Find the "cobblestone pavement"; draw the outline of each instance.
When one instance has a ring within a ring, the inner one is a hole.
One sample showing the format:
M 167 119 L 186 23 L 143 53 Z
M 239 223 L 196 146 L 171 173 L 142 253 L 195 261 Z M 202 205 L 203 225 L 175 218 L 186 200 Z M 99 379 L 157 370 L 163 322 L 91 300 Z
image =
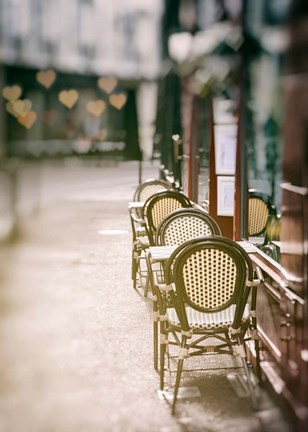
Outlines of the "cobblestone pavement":
M 240 397 L 226 377 L 238 373 L 237 365 L 231 362 L 227 371 L 216 371 L 217 363 L 209 361 L 210 371 L 184 375 L 184 384 L 198 388 L 200 396 L 179 400 L 177 417 L 171 417 L 168 403 L 157 396 L 158 376 L 152 366 L 152 327 L 149 303 L 132 288 L 130 277 L 131 238 L 127 206 L 138 183 L 138 165 L 133 162 L 84 164 L 77 162 L 44 164 L 40 169 L 39 186 L 35 192 L 25 191 L 19 200 L 33 199 L 39 210 L 23 220 L 20 240 L 0 248 L 0 365 L 1 381 L 0 404 L 0 432 L 163 432 L 234 431 L 238 432 L 289 431 L 279 408 L 274 405 L 269 397 L 262 393 L 262 410 L 254 413 L 247 397 Z M 143 178 L 157 176 L 158 169 L 155 165 L 144 164 Z

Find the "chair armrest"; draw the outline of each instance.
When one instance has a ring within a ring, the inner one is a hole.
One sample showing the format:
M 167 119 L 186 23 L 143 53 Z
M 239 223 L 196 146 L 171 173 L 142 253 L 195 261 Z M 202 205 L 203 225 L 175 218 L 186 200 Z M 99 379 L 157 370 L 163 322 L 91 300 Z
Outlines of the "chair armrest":
M 159 283 L 157 279 L 157 275 L 154 271 L 153 273 L 153 282 L 156 288 L 160 290 L 162 292 L 175 291 L 175 287 L 173 283 L 169 284 L 170 285 Z
M 154 271 L 152 272 L 153 276 L 153 283 L 156 289 L 158 289 L 160 291 L 166 291 L 162 289 L 165 285 L 158 281 L 158 276 L 159 272 L 158 271 Z
M 130 212 L 131 217 L 134 222 L 139 224 L 141 225 L 145 225 L 145 223 L 144 219 L 138 217 L 132 212 Z
M 255 280 L 255 277 L 252 281 L 248 280 L 246 281 L 246 285 L 251 287 L 255 287 L 261 285 L 264 281 L 264 277 L 261 268 L 257 266 L 255 269 L 255 272 L 257 277 Z
M 260 267 L 258 266 L 257 265 L 256 269 L 255 269 L 258 280 L 262 281 L 259 283 L 263 283 L 264 282 L 264 278 L 263 273 Z

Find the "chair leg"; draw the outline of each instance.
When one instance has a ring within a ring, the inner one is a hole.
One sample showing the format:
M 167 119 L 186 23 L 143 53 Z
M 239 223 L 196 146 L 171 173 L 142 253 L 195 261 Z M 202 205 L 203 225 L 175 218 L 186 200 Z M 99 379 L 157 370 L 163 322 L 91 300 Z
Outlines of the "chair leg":
M 164 388 L 164 380 L 165 364 L 166 346 L 166 344 L 160 344 L 160 390 L 163 390 Z
M 147 298 L 148 294 L 148 293 L 150 282 L 148 274 L 146 275 L 146 279 L 144 291 L 144 297 Z
M 260 361 L 260 353 L 259 340 L 257 339 L 255 339 L 255 344 L 256 360 L 256 373 L 259 383 L 261 383 L 263 379 L 262 376 Z
M 183 368 L 184 360 L 185 359 L 179 359 L 178 361 L 176 379 L 174 391 L 174 397 L 173 401 L 171 414 L 174 415 L 175 415 L 175 410 L 178 393 Z
M 243 355 L 241 355 L 241 358 L 244 371 L 246 376 L 248 389 L 251 399 L 253 407 L 253 408 L 257 408 L 257 400 L 256 396 L 254 392 L 253 385 L 251 381 L 251 379 L 247 362 L 245 351 L 244 347 L 240 339 L 238 337 L 237 342 L 238 340 L 238 346 L 241 347 L 242 351 L 243 351 Z
M 253 408 L 257 408 L 257 399 L 253 389 L 253 385 L 252 384 L 248 367 L 247 363 L 245 358 L 242 358 L 242 362 L 245 373 L 247 380 L 247 384 L 248 388 L 252 403 Z
M 184 356 L 182 355 L 180 355 L 177 363 L 177 367 L 176 380 L 174 390 L 174 396 L 173 401 L 171 414 L 173 415 L 175 414 L 175 410 L 178 393 L 180 385 L 181 378 L 184 362 Z M 186 337 L 184 336 L 183 335 L 181 345 L 181 349 L 185 349 L 186 347 Z
M 164 388 L 164 381 L 165 365 L 166 353 L 168 341 L 168 332 L 166 328 L 166 322 L 164 321 L 160 321 L 159 324 L 159 333 L 160 345 L 159 343 L 160 350 L 159 354 L 160 360 L 160 389 L 163 390 Z
M 152 295 L 153 293 L 153 287 L 152 289 L 153 283 L 153 278 L 151 264 L 149 256 L 147 252 L 145 252 L 145 256 L 146 268 L 147 269 L 146 274 L 146 278 L 144 290 L 144 296 L 145 298 L 149 295 L 148 294 L 150 288 Z
M 259 382 L 262 382 L 262 375 L 260 361 L 260 350 L 258 334 L 257 328 L 257 324 L 256 313 L 255 315 L 257 296 L 257 290 L 255 286 L 252 291 L 252 293 L 251 310 L 255 312 L 254 313 L 252 316 L 252 327 L 251 331 L 253 332 L 254 345 L 256 356 L 256 372 Z
M 141 261 L 145 259 L 145 257 L 143 255 L 143 251 L 141 251 L 139 252 L 138 261 L 137 274 L 139 282 L 139 287 L 142 288 L 143 286 L 143 275 L 144 271 L 143 266 L 143 261 Z
M 157 312 L 158 308 L 157 305 L 157 301 L 154 300 L 153 303 L 153 344 L 154 364 L 154 368 L 157 369 L 158 369 L 158 325 L 158 320 L 156 317 Z
M 133 247 L 132 254 L 132 272 L 131 277 L 133 281 L 133 288 L 136 288 L 136 283 L 138 267 L 138 260 L 137 262 L 135 255 L 136 257 L 136 252 Z

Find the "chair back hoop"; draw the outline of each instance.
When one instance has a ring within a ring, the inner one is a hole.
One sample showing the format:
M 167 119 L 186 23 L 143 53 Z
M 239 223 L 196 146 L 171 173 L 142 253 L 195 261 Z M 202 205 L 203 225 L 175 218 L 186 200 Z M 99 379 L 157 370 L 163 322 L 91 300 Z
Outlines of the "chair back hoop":
M 172 300 L 176 307 L 185 330 L 190 330 L 185 310 L 185 303 L 196 311 L 208 313 L 222 311 L 234 304 L 236 305 L 233 327 L 236 328 L 240 326 L 244 310 L 250 291 L 250 287 L 246 285 L 246 279 L 253 281 L 253 269 L 251 261 L 248 255 L 241 246 L 229 239 L 216 236 L 208 236 L 184 243 L 175 250 L 168 261 L 166 268 L 166 284 L 175 283 L 175 293 L 171 292 Z
M 154 244 L 154 238 L 157 228 L 162 220 L 168 215 L 174 211 L 180 208 L 187 207 L 193 207 L 188 197 L 187 197 L 182 193 L 177 191 L 171 190 L 167 191 L 159 192 L 148 199 L 145 203 L 143 211 L 143 216 L 146 224 L 147 234 L 149 238 L 150 244 Z
M 149 179 L 137 187 L 134 196 L 134 201 L 140 201 L 144 202 L 149 198 L 158 192 L 165 190 L 171 190 L 173 189 L 172 185 L 168 182 L 164 180 L 160 179 Z
M 193 208 L 181 208 L 183 209 L 176 210 L 164 218 L 157 227 L 155 239 L 155 244 L 159 245 L 176 246 L 181 244 L 190 239 L 203 236 L 212 235 L 222 235 L 220 227 L 214 219 L 208 214 L 201 210 Z
M 264 233 L 266 229 L 269 220 L 269 216 L 276 216 L 277 213 L 275 207 L 271 202 L 270 198 L 266 195 L 252 189 L 249 190 L 248 211 L 248 236 L 258 236 Z

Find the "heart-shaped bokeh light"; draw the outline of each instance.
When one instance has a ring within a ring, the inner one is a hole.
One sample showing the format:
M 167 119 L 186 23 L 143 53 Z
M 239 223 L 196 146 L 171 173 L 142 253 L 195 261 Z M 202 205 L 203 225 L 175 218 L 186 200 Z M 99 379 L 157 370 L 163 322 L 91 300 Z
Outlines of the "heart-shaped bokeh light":
M 22 91 L 21 87 L 17 85 L 12 85 L 14 86 L 7 86 L 3 88 L 2 93 L 3 97 L 7 100 L 10 101 L 14 101 L 18 100 L 22 93 Z
M 105 111 L 106 107 L 106 103 L 102 100 L 99 99 L 94 101 L 89 101 L 87 104 L 87 111 L 93 115 L 97 117 L 98 117 Z
M 111 94 L 117 85 L 118 82 L 116 78 L 114 77 L 100 77 L 98 81 L 98 86 L 104 91 L 108 94 Z
M 79 96 L 78 92 L 74 89 L 70 89 L 72 90 L 64 90 L 59 93 L 58 98 L 59 96 L 59 101 L 69 109 L 71 109 L 76 103 L 79 97 Z
M 18 122 L 23 126 L 28 129 L 30 129 L 36 120 L 37 119 L 37 115 L 35 111 L 29 110 L 25 115 L 18 117 Z
M 50 88 L 54 82 L 56 78 L 56 73 L 52 70 L 47 70 L 45 71 L 41 71 L 37 72 L 36 77 L 37 81 L 46 88 Z
M 110 96 L 109 97 L 109 101 L 112 106 L 119 110 L 124 106 L 127 100 L 127 96 L 123 93 L 117 93 L 119 94 L 114 94 Z
M 24 115 L 31 110 L 32 104 L 32 102 L 28 99 L 21 99 L 14 101 L 10 101 L 6 103 L 6 110 L 12 115 L 17 118 Z

